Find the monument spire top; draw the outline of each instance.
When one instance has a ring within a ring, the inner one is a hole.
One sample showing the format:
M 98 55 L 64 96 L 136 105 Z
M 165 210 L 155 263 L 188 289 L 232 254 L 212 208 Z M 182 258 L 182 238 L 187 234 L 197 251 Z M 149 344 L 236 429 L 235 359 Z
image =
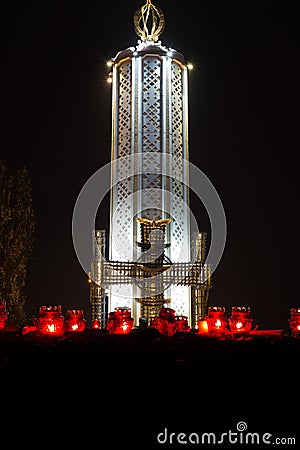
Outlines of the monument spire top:
M 152 0 L 146 0 L 146 2 L 140 9 L 135 12 L 134 17 L 134 24 L 135 30 L 138 36 L 144 41 L 150 41 L 157 42 L 158 38 L 162 33 L 164 29 L 165 25 L 164 15 L 161 9 L 153 5 Z

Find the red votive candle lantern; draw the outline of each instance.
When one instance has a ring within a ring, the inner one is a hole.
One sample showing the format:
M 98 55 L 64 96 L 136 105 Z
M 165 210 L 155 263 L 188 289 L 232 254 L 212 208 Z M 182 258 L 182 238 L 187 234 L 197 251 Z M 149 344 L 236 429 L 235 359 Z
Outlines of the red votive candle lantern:
M 100 321 L 98 319 L 94 319 L 92 322 L 92 329 L 100 329 L 101 327 Z
M 4 330 L 7 323 L 8 318 L 9 314 L 9 313 L 6 309 L 6 301 L 4 300 L 0 300 L 0 330 Z
M 190 332 L 190 327 L 188 324 L 188 318 L 187 316 L 179 315 L 175 317 L 176 331 L 181 332 Z
M 107 331 L 111 334 L 128 334 L 132 330 L 133 326 L 134 320 L 131 316 L 131 309 L 126 307 L 117 307 L 114 311 L 109 313 L 108 320 L 106 326 Z
M 64 330 L 64 318 L 62 314 L 62 309 L 61 305 L 42 305 L 39 309 L 39 316 L 37 320 L 37 327 L 38 331 L 45 335 L 59 335 L 63 334 Z
M 253 318 L 251 318 L 250 313 L 250 307 L 242 306 L 233 306 L 232 309 L 231 316 L 228 320 L 230 328 L 231 333 L 243 333 L 248 332 L 252 329 Z
M 225 333 L 226 332 L 227 324 L 228 323 L 227 318 L 225 314 L 225 307 L 221 306 L 212 306 L 208 308 L 208 315 L 205 320 L 206 320 L 208 328 L 208 333 L 215 335 L 221 335 Z
M 82 309 L 68 309 L 67 312 L 67 317 L 65 321 L 65 328 L 67 332 L 81 332 L 85 330 L 86 322 L 84 318 L 84 314 Z
M 155 328 L 162 334 L 166 336 L 173 336 L 177 331 L 177 323 L 175 315 L 175 310 L 171 308 L 165 307 L 164 307 L 160 309 L 159 316 L 151 319 L 150 326 L 151 328 Z
M 290 311 L 290 317 L 289 322 L 293 337 L 300 338 L 300 308 L 291 308 Z

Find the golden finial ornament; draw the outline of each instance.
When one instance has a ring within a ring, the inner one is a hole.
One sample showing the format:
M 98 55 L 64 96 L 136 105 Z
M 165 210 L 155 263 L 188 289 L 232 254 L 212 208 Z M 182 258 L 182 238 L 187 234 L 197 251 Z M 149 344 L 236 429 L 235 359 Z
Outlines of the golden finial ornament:
M 138 36 L 141 37 L 142 41 L 150 41 L 157 42 L 158 38 L 162 33 L 164 29 L 165 25 L 164 15 L 161 9 L 157 7 L 152 4 L 151 0 L 146 0 L 146 3 L 140 9 L 135 12 L 134 17 L 134 22 L 135 30 Z

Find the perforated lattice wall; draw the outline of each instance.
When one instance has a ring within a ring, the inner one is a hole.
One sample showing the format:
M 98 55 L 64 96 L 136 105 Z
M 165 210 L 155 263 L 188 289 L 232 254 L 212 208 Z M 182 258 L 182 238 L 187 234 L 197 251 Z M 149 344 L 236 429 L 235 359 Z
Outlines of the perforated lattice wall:
M 161 92 L 162 94 L 161 84 L 162 62 L 160 58 L 151 56 L 143 58 L 142 85 L 142 152 L 148 155 L 143 160 L 143 172 L 141 185 L 143 190 L 142 194 L 142 216 L 149 219 L 154 219 L 155 214 L 158 219 L 162 217 L 159 207 L 162 203 L 162 199 L 161 195 L 162 183 L 161 175 L 156 173 L 160 171 L 160 162 L 156 155 L 161 151 Z M 158 204 L 158 211 L 148 206 L 154 204 Z
M 133 258 L 132 241 L 133 243 L 133 232 L 132 228 L 133 208 L 132 201 L 129 197 L 133 190 L 133 178 L 131 175 L 130 161 L 127 159 L 119 159 L 130 155 L 132 142 L 131 136 L 132 120 L 132 65 L 131 60 L 126 60 L 120 67 L 118 73 L 117 97 L 116 100 L 117 105 L 116 116 L 117 142 L 115 150 L 115 158 L 118 158 L 118 163 L 114 166 L 114 180 L 117 181 L 121 175 L 122 181 L 117 182 L 113 188 L 112 199 L 113 197 L 112 218 L 111 246 L 110 259 L 125 261 Z

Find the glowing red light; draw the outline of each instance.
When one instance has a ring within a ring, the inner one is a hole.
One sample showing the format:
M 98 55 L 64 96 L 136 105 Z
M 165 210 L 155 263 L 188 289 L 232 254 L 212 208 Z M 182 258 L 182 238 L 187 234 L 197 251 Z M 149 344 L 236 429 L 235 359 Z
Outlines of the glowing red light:
M 207 334 L 208 332 L 208 325 L 206 320 L 199 320 L 198 323 L 198 334 Z
M 6 326 L 9 315 L 9 313 L 6 309 L 6 301 L 4 300 L 0 300 L 0 330 L 4 330 Z
M 290 318 L 289 320 L 290 328 L 292 332 L 292 336 L 298 338 L 300 338 L 300 308 L 291 308 L 290 311 Z
M 62 314 L 62 309 L 61 305 L 42 305 L 39 309 L 39 316 L 37 320 L 37 328 L 42 334 L 47 335 L 59 335 L 63 334 L 64 330 L 64 318 Z
M 107 331 L 111 334 L 128 334 L 132 330 L 133 326 L 134 320 L 131 316 L 131 309 L 126 307 L 119 307 L 114 309 L 116 310 L 109 313 L 108 322 L 107 320 L 106 327 Z
M 225 307 L 219 306 L 212 306 L 208 308 L 208 316 L 206 316 L 206 321 L 208 329 L 208 333 L 219 336 L 220 335 L 224 334 L 227 330 L 227 319 L 225 313 Z
M 253 319 L 250 315 L 250 308 L 245 306 L 233 306 L 232 309 L 231 316 L 228 320 L 230 328 L 231 333 L 243 333 L 248 332 L 250 331 L 252 327 Z
M 99 329 L 101 328 L 100 321 L 96 319 L 95 318 L 92 322 L 92 329 Z
M 65 328 L 67 332 L 81 332 L 85 330 L 86 322 L 84 318 L 83 310 L 81 309 L 71 309 L 67 310 L 67 317 L 65 321 Z
M 222 326 L 222 321 L 221 323 L 220 319 L 217 319 L 215 323 L 214 324 L 215 329 L 220 329 Z
M 57 331 L 56 324 L 54 323 L 50 324 L 48 324 L 47 327 L 47 332 L 50 333 L 55 333 Z
M 128 329 L 129 327 L 129 326 L 127 322 L 126 321 L 122 323 L 121 328 L 125 333 Z

